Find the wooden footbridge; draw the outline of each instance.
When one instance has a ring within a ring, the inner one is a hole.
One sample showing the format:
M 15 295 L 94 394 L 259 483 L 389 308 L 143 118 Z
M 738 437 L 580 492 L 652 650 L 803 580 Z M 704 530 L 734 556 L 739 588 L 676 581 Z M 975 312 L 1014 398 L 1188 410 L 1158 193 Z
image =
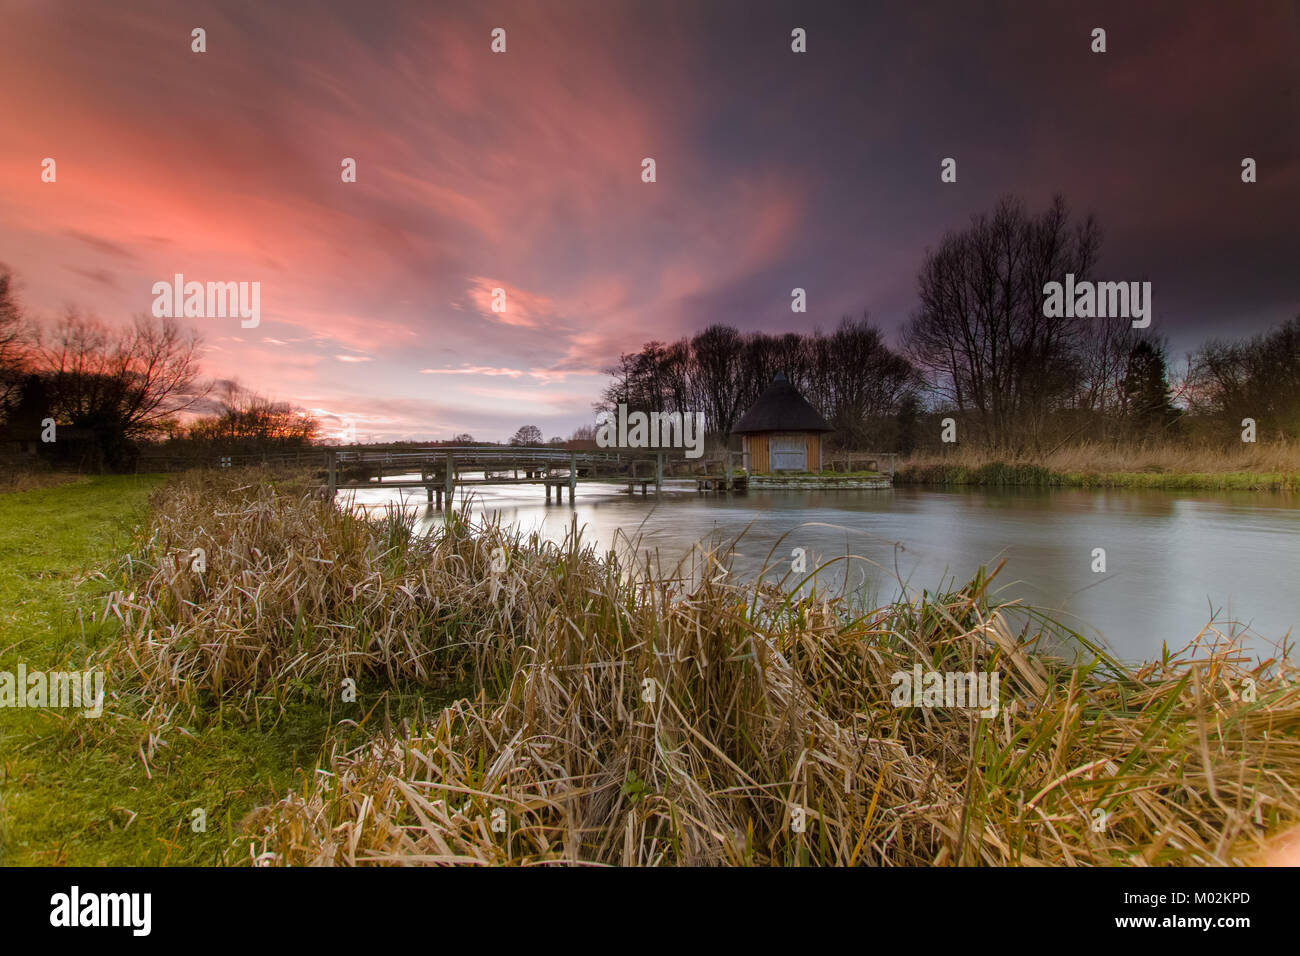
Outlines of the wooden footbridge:
M 326 450 L 327 493 L 332 500 L 339 491 L 385 488 L 425 488 L 429 507 L 440 510 L 451 505 L 457 488 L 493 485 L 542 485 L 547 503 L 562 504 L 565 490 L 572 505 L 578 481 L 626 483 L 629 495 L 639 485 L 644 496 L 652 483 L 657 496 L 662 494 L 666 467 L 675 472 L 689 466 L 690 472 L 675 477 L 696 481 L 697 491 L 731 491 L 745 486 L 745 475 L 734 473 L 739 453 L 727 453 L 724 459 L 687 459 L 681 451 L 573 451 L 563 449 L 517 446 L 425 446 L 334 447 Z

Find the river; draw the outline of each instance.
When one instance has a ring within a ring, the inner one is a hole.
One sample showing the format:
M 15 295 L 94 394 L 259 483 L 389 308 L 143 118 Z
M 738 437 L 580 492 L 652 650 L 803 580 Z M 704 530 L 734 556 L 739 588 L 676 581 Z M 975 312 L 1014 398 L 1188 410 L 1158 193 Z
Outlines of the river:
M 540 486 L 476 487 L 472 510 L 496 513 L 502 522 L 561 540 L 576 517 L 585 538 L 603 551 L 635 540 L 667 570 L 705 547 L 737 541 L 731 563 L 736 575 L 779 581 L 802 551 L 809 571 L 845 554 L 817 576 L 818 587 L 838 591 L 846 587 L 873 606 L 912 592 L 968 580 L 981 565 L 991 567 L 1006 559 L 994 589 L 1034 607 L 1130 661 L 1158 657 L 1164 644 L 1180 650 L 1213 619 L 1221 632 L 1240 631 L 1253 655 L 1272 657 L 1300 618 L 1300 496 L 1272 493 L 1062 489 L 895 488 L 890 490 L 758 491 L 733 495 L 696 495 L 693 484 L 667 482 L 663 498 L 630 496 L 611 485 L 580 484 L 575 505 L 545 505 Z M 399 501 L 423 507 L 423 491 L 377 489 L 356 492 L 356 503 L 371 510 Z M 1095 571 L 1095 549 L 1104 549 L 1105 571 Z

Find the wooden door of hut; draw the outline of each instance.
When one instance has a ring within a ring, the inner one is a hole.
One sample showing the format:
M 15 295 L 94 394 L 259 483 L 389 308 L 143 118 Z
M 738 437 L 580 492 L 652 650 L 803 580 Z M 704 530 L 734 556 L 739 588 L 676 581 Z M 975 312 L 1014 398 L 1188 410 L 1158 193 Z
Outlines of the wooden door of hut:
M 771 467 L 773 471 L 792 471 L 801 472 L 807 470 L 807 446 L 803 436 L 773 435 L 770 440 Z

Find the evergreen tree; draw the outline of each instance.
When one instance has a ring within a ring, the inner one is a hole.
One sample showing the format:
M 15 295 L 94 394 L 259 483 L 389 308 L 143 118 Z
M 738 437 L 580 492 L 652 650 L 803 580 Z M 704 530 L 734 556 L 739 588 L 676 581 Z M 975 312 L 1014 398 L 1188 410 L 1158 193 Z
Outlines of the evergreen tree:
M 1164 429 L 1177 419 L 1177 411 L 1172 403 L 1163 348 L 1144 338 L 1131 349 L 1122 386 L 1123 400 L 1128 418 L 1138 432 L 1147 432 Z
M 899 405 L 896 417 L 897 423 L 897 434 L 896 443 L 898 452 L 905 455 L 911 454 L 917 447 L 918 435 L 920 424 L 920 403 L 915 393 L 909 391 L 903 397 Z

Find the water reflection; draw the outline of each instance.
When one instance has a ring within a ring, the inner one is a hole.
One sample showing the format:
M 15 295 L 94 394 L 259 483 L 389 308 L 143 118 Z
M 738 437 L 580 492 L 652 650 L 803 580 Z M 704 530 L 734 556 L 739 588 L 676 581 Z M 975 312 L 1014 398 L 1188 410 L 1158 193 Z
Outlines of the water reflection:
M 756 492 L 728 497 L 695 495 L 693 485 L 668 483 L 664 498 L 630 496 L 611 485 L 580 485 L 574 507 L 544 504 L 540 487 L 514 486 L 477 488 L 472 508 L 553 540 L 562 539 L 576 516 L 586 538 L 605 551 L 631 539 L 664 568 L 687 560 L 699 545 L 717 547 L 736 541 L 733 563 L 736 574 L 780 581 L 804 548 L 809 568 L 842 557 L 818 574 L 817 585 L 876 603 L 955 580 L 964 582 L 980 567 L 1007 561 L 995 584 L 1001 593 L 1040 608 L 1129 660 L 1159 655 L 1163 642 L 1178 650 L 1215 617 L 1221 630 L 1249 628 L 1248 644 L 1259 654 L 1269 655 L 1300 618 L 1300 500 L 1285 494 L 1060 489 L 946 490 L 899 488 L 884 491 Z M 376 489 L 356 493 L 356 503 L 372 509 L 399 501 L 424 509 L 423 492 Z M 1106 573 L 1093 572 L 1094 548 L 1105 551 Z

